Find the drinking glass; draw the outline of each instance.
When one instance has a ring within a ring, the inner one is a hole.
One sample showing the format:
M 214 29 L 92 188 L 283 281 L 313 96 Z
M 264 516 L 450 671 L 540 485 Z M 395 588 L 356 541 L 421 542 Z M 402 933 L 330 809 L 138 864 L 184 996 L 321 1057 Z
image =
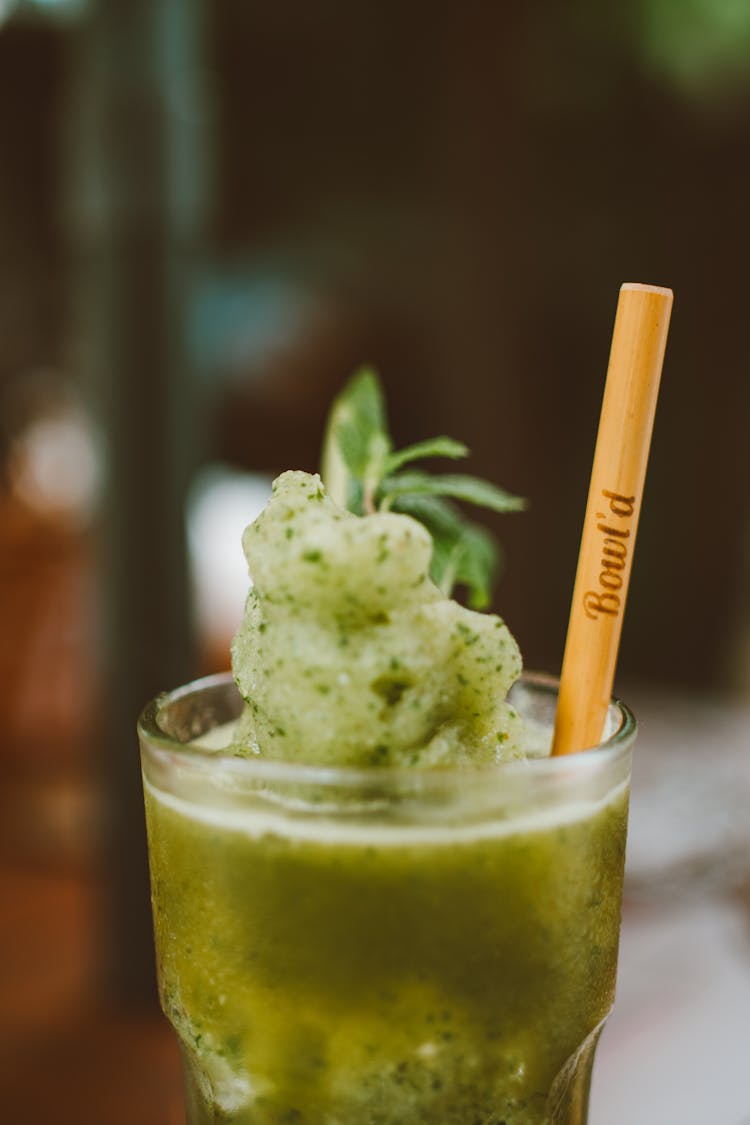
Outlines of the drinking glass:
M 614 998 L 634 720 L 626 705 L 612 701 L 601 746 L 559 759 L 540 756 L 477 768 L 326 768 L 236 756 L 226 742 L 243 705 L 229 674 L 207 678 L 160 697 L 147 706 L 139 722 L 149 843 L 153 911 L 161 1002 L 182 1046 L 189 1125 L 550 1125 L 585 1125 L 594 1048 Z M 528 673 L 514 687 L 510 699 L 525 718 L 532 746 L 549 743 L 557 698 L 557 681 Z

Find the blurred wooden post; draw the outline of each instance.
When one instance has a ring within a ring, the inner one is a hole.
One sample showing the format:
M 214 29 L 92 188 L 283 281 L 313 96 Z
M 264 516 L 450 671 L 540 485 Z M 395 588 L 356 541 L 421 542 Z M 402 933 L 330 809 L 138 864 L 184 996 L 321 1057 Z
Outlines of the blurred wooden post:
M 97 0 L 81 32 L 71 100 L 73 154 L 67 183 L 78 285 L 77 337 L 104 440 L 106 479 L 101 516 L 101 623 L 102 710 L 99 720 L 102 764 L 107 793 L 103 844 L 105 890 L 106 980 L 112 997 L 131 1002 L 155 996 L 145 837 L 135 720 L 147 698 L 190 677 L 195 669 L 188 608 L 184 516 L 185 489 L 196 454 L 194 389 L 186 340 L 188 289 L 197 253 L 205 196 L 202 186 L 200 59 L 200 0 Z

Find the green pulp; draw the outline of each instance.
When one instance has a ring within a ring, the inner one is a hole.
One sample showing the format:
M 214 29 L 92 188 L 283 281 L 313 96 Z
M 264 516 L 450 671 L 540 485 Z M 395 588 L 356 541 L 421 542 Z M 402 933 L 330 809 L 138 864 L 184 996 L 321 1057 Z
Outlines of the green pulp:
M 190 815 L 190 807 L 167 803 L 148 785 L 146 796 L 155 927 L 163 1008 L 180 1035 L 189 1075 L 190 1125 L 532 1125 L 585 1121 L 585 1078 L 599 1027 L 611 1008 L 614 993 L 628 797 L 623 787 L 579 819 L 510 831 L 452 835 L 450 827 L 417 841 L 399 828 L 391 840 L 328 836 L 227 826 Z

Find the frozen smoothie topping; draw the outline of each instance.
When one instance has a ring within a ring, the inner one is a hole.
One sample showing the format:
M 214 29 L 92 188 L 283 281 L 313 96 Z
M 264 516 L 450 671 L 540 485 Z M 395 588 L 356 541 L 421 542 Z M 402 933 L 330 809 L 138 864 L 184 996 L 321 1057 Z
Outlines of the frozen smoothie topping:
M 272 498 L 261 516 L 244 532 L 243 543 L 253 581 L 243 623 L 233 643 L 233 674 L 248 705 L 242 735 L 252 750 L 264 756 L 320 764 L 450 764 L 462 760 L 495 761 L 518 753 L 518 720 L 504 697 L 522 668 L 517 645 L 500 618 L 468 610 L 443 595 L 428 575 L 433 542 L 425 528 L 409 516 L 388 512 L 359 517 L 338 507 L 326 494 L 318 476 L 288 471 L 275 482 Z
M 252 583 L 243 620 L 232 647 L 234 677 L 246 704 L 238 735 L 244 753 L 320 765 L 410 765 L 441 766 L 498 761 L 523 754 L 519 719 L 505 697 L 521 670 L 521 653 L 500 617 L 464 608 L 444 590 L 452 560 L 439 552 L 436 533 L 404 511 L 377 509 L 378 494 L 388 496 L 387 508 L 430 499 L 430 512 L 453 518 L 453 580 L 476 578 L 474 593 L 486 579 L 472 555 L 472 534 L 465 535 L 465 523 L 436 495 L 439 478 L 411 472 L 389 477 L 383 493 L 383 477 L 365 473 L 363 482 L 350 475 L 345 490 L 366 513 L 349 511 L 331 499 L 318 476 L 292 470 L 277 478 L 269 504 L 242 537 Z M 449 489 L 477 487 L 473 477 L 446 477 Z M 375 443 L 383 466 L 396 461 L 385 439 Z M 409 493 L 409 481 L 423 490 Z

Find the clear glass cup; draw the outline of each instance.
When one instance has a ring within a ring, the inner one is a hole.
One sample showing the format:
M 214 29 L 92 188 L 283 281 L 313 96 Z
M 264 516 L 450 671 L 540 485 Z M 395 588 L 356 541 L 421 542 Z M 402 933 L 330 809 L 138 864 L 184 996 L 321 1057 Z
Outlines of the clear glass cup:
M 603 745 L 582 754 L 465 769 L 331 769 L 235 757 L 199 743 L 239 714 L 242 704 L 229 674 L 199 681 L 152 701 L 139 719 L 161 1004 L 180 1038 L 185 1074 L 189 1125 L 419 1125 L 584 1125 L 595 1045 L 614 998 L 634 719 L 624 704 L 611 703 Z M 552 729 L 558 684 L 546 677 L 525 675 L 513 690 L 512 700 L 536 732 Z

